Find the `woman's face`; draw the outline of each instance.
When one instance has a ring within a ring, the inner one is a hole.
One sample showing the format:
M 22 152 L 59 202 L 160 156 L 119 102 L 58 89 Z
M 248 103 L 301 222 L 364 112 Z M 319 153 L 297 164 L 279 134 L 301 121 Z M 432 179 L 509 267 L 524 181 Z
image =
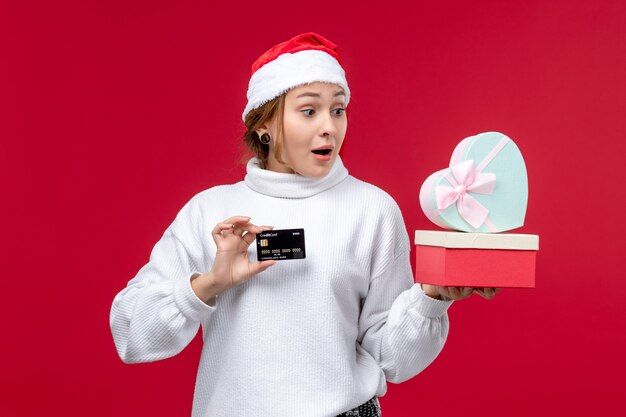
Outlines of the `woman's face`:
M 283 123 L 283 144 L 281 157 L 285 164 L 279 163 L 274 157 L 274 140 L 270 144 L 270 150 L 267 163 L 267 169 L 279 172 L 294 173 L 313 178 L 320 178 L 328 174 L 336 159 L 343 142 L 347 128 L 347 118 L 345 112 L 345 91 L 339 86 L 334 84 L 317 82 L 295 88 L 289 91 L 285 97 Z M 276 131 L 275 120 L 268 125 L 270 135 L 275 138 Z

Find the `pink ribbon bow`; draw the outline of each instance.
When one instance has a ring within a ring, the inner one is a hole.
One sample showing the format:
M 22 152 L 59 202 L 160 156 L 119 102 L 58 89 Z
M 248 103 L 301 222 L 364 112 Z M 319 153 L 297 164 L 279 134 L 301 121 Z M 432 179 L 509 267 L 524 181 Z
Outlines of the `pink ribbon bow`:
M 490 211 L 473 197 L 468 192 L 480 194 L 492 194 L 495 186 L 496 176 L 494 173 L 483 173 L 476 169 L 473 159 L 464 162 L 450 167 L 451 175 L 448 173 L 443 177 L 453 186 L 437 186 L 435 192 L 435 198 L 438 210 L 444 210 L 456 202 L 458 211 L 461 217 L 473 227 L 477 229 L 485 222 Z

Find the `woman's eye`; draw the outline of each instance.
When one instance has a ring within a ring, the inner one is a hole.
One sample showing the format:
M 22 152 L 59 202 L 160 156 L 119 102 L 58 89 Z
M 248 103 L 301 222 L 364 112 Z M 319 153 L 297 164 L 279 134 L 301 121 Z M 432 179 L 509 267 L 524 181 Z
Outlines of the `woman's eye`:
M 303 112 L 305 116 L 311 116 L 313 115 L 315 111 L 312 109 L 305 109 L 307 110 L 302 110 L 302 112 Z
M 338 109 L 334 109 L 333 112 L 336 116 L 340 116 L 345 113 L 345 108 L 336 108 Z

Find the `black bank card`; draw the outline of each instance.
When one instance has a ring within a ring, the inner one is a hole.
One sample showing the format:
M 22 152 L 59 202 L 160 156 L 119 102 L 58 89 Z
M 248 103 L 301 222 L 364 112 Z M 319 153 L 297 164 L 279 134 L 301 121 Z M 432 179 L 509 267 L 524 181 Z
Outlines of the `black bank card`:
M 304 229 L 285 229 L 281 230 L 273 230 L 256 234 L 257 250 L 257 261 L 272 260 L 304 259 L 306 257 L 305 248 Z

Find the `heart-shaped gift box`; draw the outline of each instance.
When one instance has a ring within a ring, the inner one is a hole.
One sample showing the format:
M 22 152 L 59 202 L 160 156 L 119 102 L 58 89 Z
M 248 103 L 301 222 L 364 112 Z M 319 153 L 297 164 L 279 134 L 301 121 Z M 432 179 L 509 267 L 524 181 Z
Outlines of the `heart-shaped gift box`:
M 423 184 L 420 191 L 420 204 L 427 217 L 434 223 L 442 228 L 470 232 L 496 233 L 517 228 L 523 226 L 528 200 L 528 185 L 526 167 L 520 151 L 516 144 L 504 134 L 496 132 L 487 132 L 466 138 L 457 145 L 451 157 L 450 166 L 429 176 Z

